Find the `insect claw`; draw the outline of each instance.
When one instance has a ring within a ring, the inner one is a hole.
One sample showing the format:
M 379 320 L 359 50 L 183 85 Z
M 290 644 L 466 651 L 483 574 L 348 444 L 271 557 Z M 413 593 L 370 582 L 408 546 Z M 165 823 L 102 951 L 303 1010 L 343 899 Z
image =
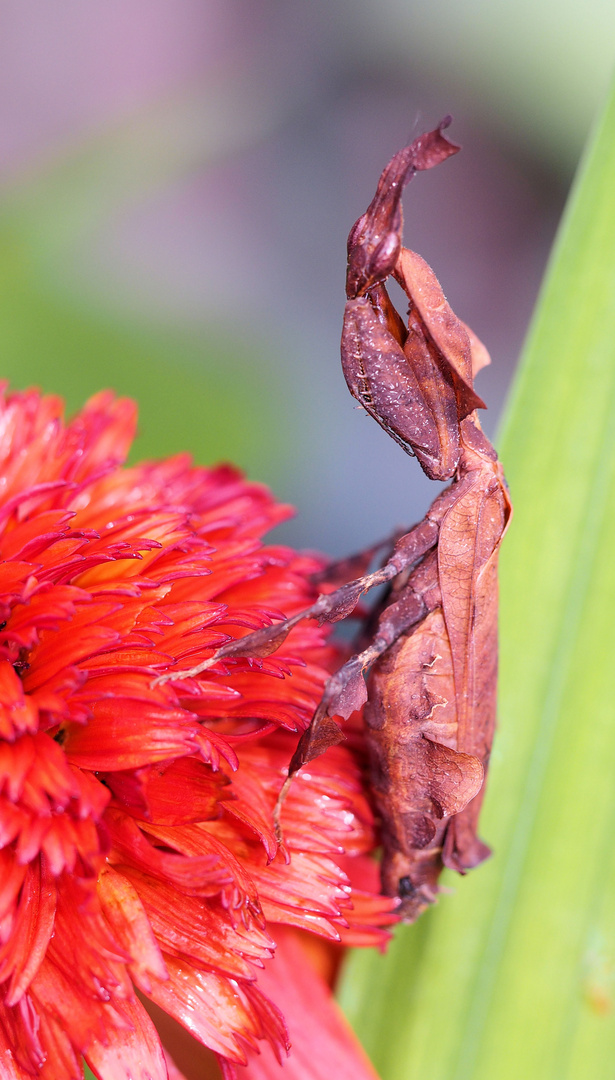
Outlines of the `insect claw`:
M 150 685 L 153 687 L 159 686 L 171 681 L 177 681 L 194 677 L 211 667 L 217 662 L 218 653 L 197 665 L 189 669 L 167 672 L 153 679 Z
M 290 856 L 284 843 L 281 822 L 281 811 L 292 782 L 293 774 L 289 773 L 285 779 L 277 798 L 273 813 L 274 831 L 279 850 L 283 856 L 286 863 L 290 863 Z

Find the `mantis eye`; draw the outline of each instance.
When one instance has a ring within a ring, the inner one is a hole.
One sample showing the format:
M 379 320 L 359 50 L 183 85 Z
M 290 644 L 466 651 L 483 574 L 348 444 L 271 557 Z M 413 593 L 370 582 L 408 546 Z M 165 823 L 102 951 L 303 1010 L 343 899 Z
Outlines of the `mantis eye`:
M 370 263 L 370 271 L 375 283 L 385 277 L 389 276 L 395 267 L 401 246 L 401 241 L 398 232 L 388 232 L 374 250 Z
M 409 876 L 404 876 L 399 879 L 398 886 L 398 894 L 401 899 L 406 898 L 413 895 L 416 890 Z
M 394 270 L 401 248 L 401 242 L 398 230 L 388 231 L 375 245 L 372 237 L 361 238 L 358 236 L 360 220 L 351 232 L 352 244 L 349 237 L 349 262 L 347 276 L 347 297 L 353 299 L 363 295 L 375 285 L 385 280 Z

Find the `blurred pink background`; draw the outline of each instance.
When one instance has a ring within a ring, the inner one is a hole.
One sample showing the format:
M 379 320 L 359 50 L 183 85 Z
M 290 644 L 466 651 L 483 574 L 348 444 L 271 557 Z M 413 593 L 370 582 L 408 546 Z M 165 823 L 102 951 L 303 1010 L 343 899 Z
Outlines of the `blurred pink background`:
M 118 392 L 143 392 L 143 452 L 188 448 L 201 460 L 229 455 L 299 508 L 300 516 L 279 533 L 298 545 L 345 553 L 421 516 L 433 492 L 417 466 L 364 415 L 356 411 L 340 374 L 339 353 L 347 230 L 371 198 L 380 170 L 398 148 L 450 112 L 463 153 L 411 184 L 405 200 L 406 242 L 431 262 L 454 308 L 487 344 L 494 362 L 477 384 L 489 407 L 485 427 L 493 434 L 529 319 L 550 244 L 584 138 L 609 76 L 615 15 L 597 1 L 579 14 L 574 5 L 520 0 L 515 13 L 473 0 L 453 10 L 445 1 L 358 0 L 106 0 L 103 5 L 74 0 L 0 0 L 0 259 L 0 341 L 4 335 L 7 375 L 20 385 L 33 381 L 74 398 L 112 380 Z M 130 369 L 131 333 L 164 342 L 167 382 L 159 383 L 156 366 Z M 103 324 L 123 343 L 122 364 L 110 373 L 96 328 Z M 71 351 L 72 311 L 79 322 L 79 378 L 57 358 Z M 91 350 L 83 330 L 84 318 L 92 319 Z M 49 315 L 56 307 L 66 315 L 61 325 Z M 15 302 L 14 275 L 23 283 Z M 168 386 L 181 395 L 173 406 Z

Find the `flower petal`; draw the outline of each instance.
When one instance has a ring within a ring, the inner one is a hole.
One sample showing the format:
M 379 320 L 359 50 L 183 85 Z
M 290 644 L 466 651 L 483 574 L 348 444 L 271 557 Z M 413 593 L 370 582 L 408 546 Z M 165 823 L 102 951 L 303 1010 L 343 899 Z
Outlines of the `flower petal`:
M 54 926 L 56 907 L 56 890 L 55 883 L 44 860 L 38 860 L 28 867 L 10 936 L 5 945 L 0 948 L 0 983 L 10 978 L 10 983 L 5 995 L 5 1004 L 10 1007 L 16 1004 L 26 990 L 43 960 Z
M 134 430 L 134 407 L 103 392 L 67 425 L 60 400 L 33 392 L 0 394 L 0 1076 L 16 1080 L 80 1080 L 84 1055 L 101 1080 L 166 1080 L 166 1068 L 155 1031 L 135 996 L 134 986 L 219 1054 L 225 1076 L 267 1039 L 279 1056 L 288 1045 L 283 1017 L 264 991 L 270 971 L 284 974 L 281 987 L 273 977 L 274 1001 L 295 1008 L 296 979 L 310 980 L 302 967 L 271 959 L 275 947 L 264 918 L 301 927 L 323 938 L 382 942 L 393 915 L 390 902 L 376 898 L 368 867 L 357 877 L 354 871 L 375 845 L 374 825 L 364 791 L 360 727 L 350 720 L 351 739 L 295 779 L 283 808 L 284 846 L 275 838 L 274 809 L 298 736 L 308 725 L 338 653 L 327 644 L 327 628 L 300 622 L 280 650 L 266 658 L 230 657 L 183 679 L 182 668 L 209 660 L 221 644 L 305 610 L 316 598 L 309 576 L 321 567 L 319 560 L 260 542 L 263 533 L 289 515 L 264 487 L 249 483 L 231 467 L 193 468 L 187 456 L 120 469 Z M 304 1013 L 325 1007 L 313 987 Z M 333 1052 L 330 1072 L 341 1074 Z
M 150 976 L 154 976 L 163 981 L 167 978 L 167 970 L 157 941 L 138 892 L 128 879 L 108 865 L 98 879 L 98 895 L 104 915 L 118 943 L 131 958 L 127 968 L 134 982 L 146 994 L 151 986 Z
M 122 1002 L 122 1013 L 126 1020 L 130 1022 L 133 1028 L 114 1032 L 105 1044 L 96 1038 L 91 1041 L 84 1053 L 85 1060 L 99 1080 L 167 1080 L 168 1074 L 164 1055 L 156 1029 L 139 1001 Z
M 259 985 L 269 997 L 283 1003 L 291 1044 L 290 1055 L 281 1067 L 268 1045 L 264 1045 L 258 1054 L 248 1050 L 248 1064 L 244 1067 L 236 1067 L 237 1080 L 333 1080 L 378 1080 L 377 1075 L 324 982 L 313 970 L 292 930 L 279 933 L 276 956 L 259 979 Z
M 245 1046 L 256 1047 L 258 1039 L 269 1038 L 277 1045 L 285 1039 L 284 1026 L 280 1013 L 270 1002 L 264 1003 L 262 994 L 249 983 L 222 978 L 214 972 L 199 971 L 170 957 L 165 957 L 170 976 L 169 982 L 154 984 L 148 997 L 187 1028 L 197 1039 L 220 1055 L 235 1062 L 246 1062 Z M 271 1022 L 275 1015 L 275 1025 Z
M 163 703 L 155 705 L 129 698 L 116 697 L 99 701 L 94 707 L 92 717 L 86 726 L 72 725 L 67 730 L 64 746 L 68 759 L 81 768 L 93 771 L 126 770 L 190 753 L 198 749 L 196 739 L 199 729 L 191 714 L 178 708 L 165 707 Z

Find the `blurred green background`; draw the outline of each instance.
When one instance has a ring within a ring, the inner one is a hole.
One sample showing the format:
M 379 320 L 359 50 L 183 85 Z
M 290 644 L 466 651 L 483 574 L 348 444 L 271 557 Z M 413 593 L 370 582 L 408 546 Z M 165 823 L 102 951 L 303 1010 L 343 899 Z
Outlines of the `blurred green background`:
M 73 0 L 0 0 L 0 334 L 3 374 L 15 387 L 33 383 L 65 395 L 70 411 L 103 385 L 133 396 L 140 402 L 139 457 L 189 449 L 200 463 L 230 458 L 298 507 L 301 516 L 279 535 L 297 544 L 342 553 L 423 515 L 430 485 L 377 427 L 353 408 L 338 367 L 346 233 L 371 196 L 380 168 L 398 147 L 451 111 L 464 153 L 414 183 L 406 198 L 406 239 L 433 264 L 454 307 L 487 343 L 494 361 L 478 387 L 490 406 L 486 428 L 493 431 L 527 324 L 553 233 L 578 156 L 615 56 L 615 6 L 604 1 L 494 4 L 476 0 L 170 0 L 108 0 L 102 5 Z

